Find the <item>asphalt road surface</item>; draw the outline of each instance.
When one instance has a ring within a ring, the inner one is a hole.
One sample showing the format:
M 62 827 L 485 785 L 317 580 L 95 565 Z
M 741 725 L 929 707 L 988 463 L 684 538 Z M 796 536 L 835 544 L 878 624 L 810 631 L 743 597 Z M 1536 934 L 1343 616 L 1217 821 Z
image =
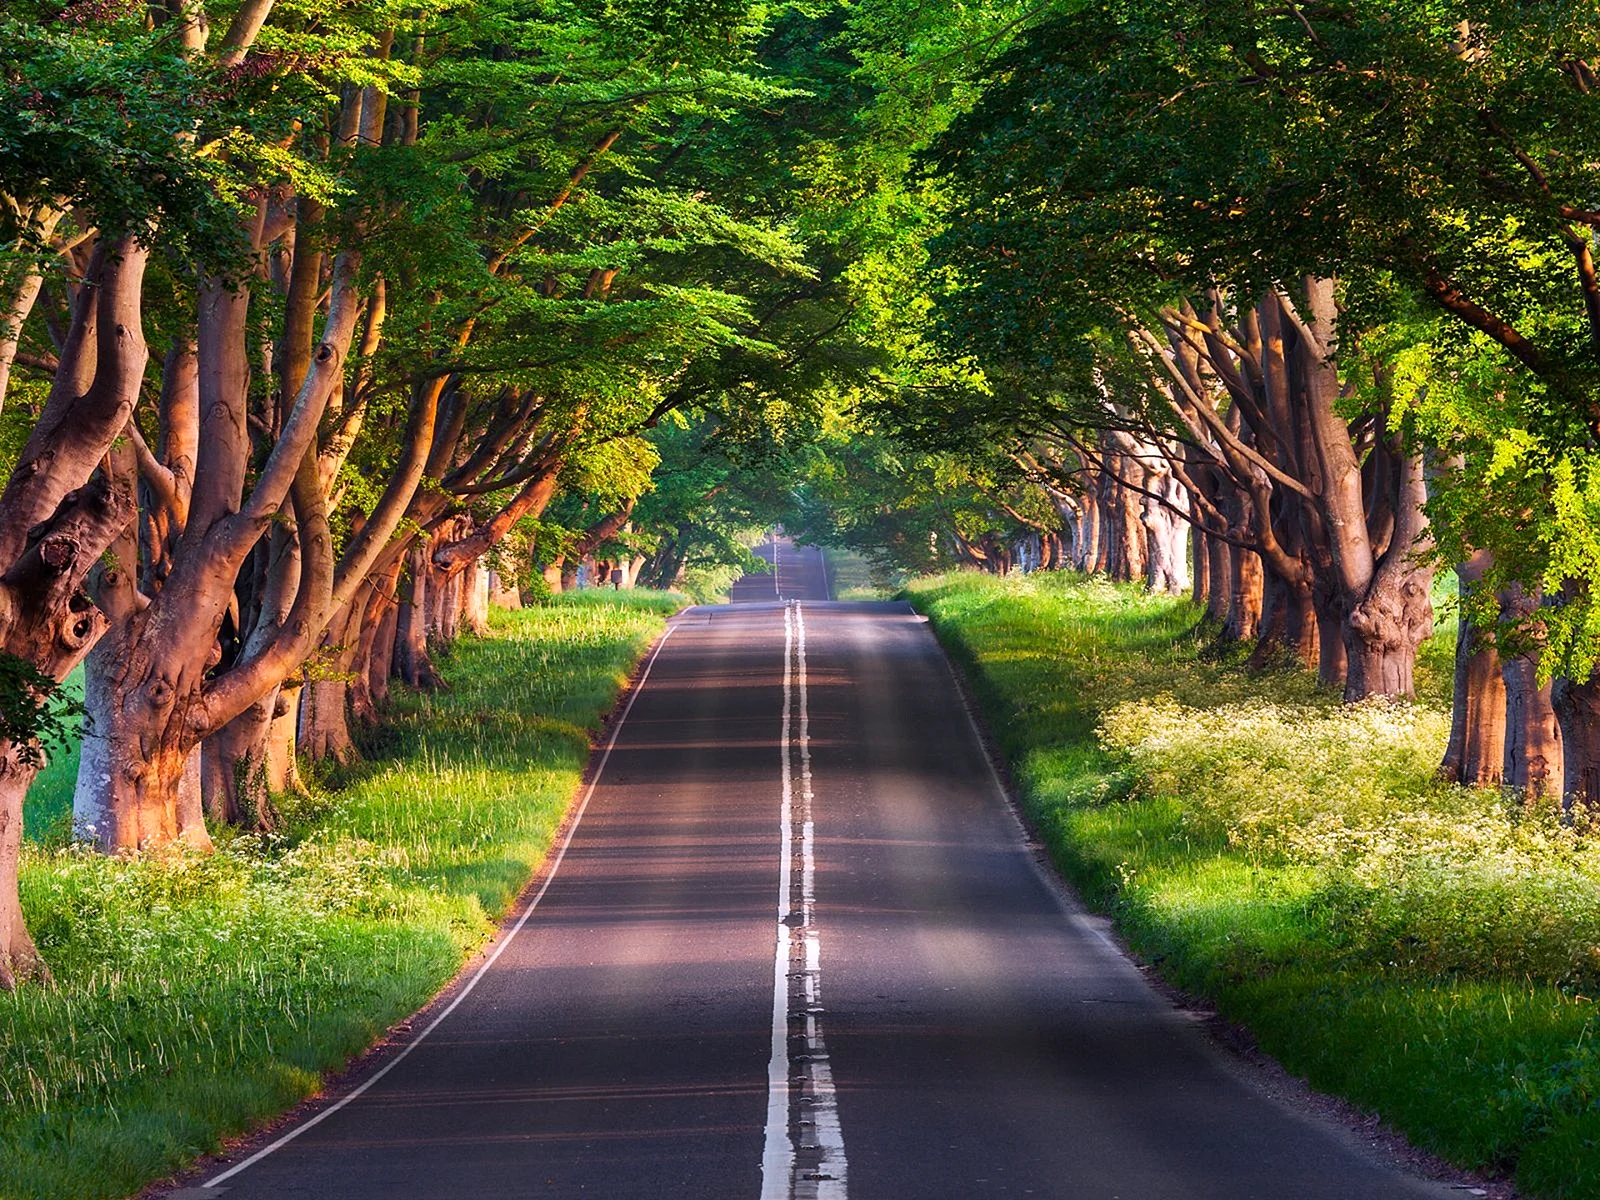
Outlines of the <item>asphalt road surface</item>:
M 902 605 L 830 603 L 820 555 L 777 542 L 779 574 L 745 580 L 733 606 L 693 609 L 676 619 L 625 715 L 568 847 L 535 905 L 464 996 L 402 1056 L 378 1059 L 353 1100 L 309 1112 L 283 1142 L 264 1139 L 180 1194 L 237 1200 L 594 1197 L 609 1200 L 931 1200 L 1034 1196 L 1079 1200 L 1361 1200 L 1458 1194 L 1373 1164 L 1346 1135 L 1279 1106 L 1243 1079 L 1042 875 L 994 778 L 945 661 L 925 623 Z

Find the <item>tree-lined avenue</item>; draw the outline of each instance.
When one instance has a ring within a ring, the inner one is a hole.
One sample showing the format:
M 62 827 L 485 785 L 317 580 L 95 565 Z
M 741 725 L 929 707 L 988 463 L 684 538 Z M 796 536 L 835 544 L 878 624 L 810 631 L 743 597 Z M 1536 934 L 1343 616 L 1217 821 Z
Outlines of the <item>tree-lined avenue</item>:
M 690 609 L 679 617 L 634 699 L 582 818 L 538 907 L 456 1011 L 368 1092 L 246 1169 L 184 1196 L 445 1198 L 463 1196 L 760 1197 L 774 986 L 773 900 L 778 888 L 783 734 L 806 712 L 815 825 L 815 922 L 820 941 L 821 1012 L 849 1167 L 848 1193 L 858 1198 L 1074 1197 L 1381 1198 L 1446 1194 L 1369 1162 L 1343 1135 L 1278 1106 L 1229 1069 L 1188 1019 L 1156 995 L 1092 922 L 1047 883 L 999 790 L 942 653 L 924 622 L 902 604 L 803 600 L 798 609 L 772 601 Z M 787 591 L 826 594 L 821 555 L 780 542 Z M 790 722 L 785 722 L 786 611 L 790 618 Z M 819 1195 L 803 1176 L 784 1195 Z M 792 651 L 803 621 L 804 671 Z

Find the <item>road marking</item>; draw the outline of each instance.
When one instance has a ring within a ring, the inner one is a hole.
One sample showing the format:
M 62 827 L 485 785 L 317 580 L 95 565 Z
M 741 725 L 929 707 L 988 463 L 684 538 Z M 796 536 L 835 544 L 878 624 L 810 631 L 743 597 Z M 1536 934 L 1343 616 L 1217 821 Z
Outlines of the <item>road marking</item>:
M 601 778 L 626 720 L 645 685 L 658 657 L 677 626 L 669 625 L 657 643 L 613 728 L 592 778 L 584 792 L 576 813 L 537 892 L 527 904 L 510 929 L 450 1003 L 418 1034 L 379 1070 L 336 1102 L 275 1140 L 238 1164 L 215 1176 L 201 1186 L 206 1189 L 213 1189 L 268 1156 L 333 1115 L 365 1093 L 397 1066 L 441 1024 L 468 996 L 521 930 L 550 887 Z
M 847 1167 L 831 1067 L 822 1030 L 820 935 L 815 922 L 815 839 L 804 616 L 799 601 L 792 601 L 784 610 L 785 649 L 781 744 L 780 866 L 775 947 L 771 1059 L 769 1063 L 769 1100 L 762 1165 L 762 1200 L 847 1200 Z M 795 896 L 795 824 L 800 830 L 799 896 Z M 794 752 L 799 751 L 799 788 L 795 791 Z M 790 1039 L 800 1053 L 791 1056 Z

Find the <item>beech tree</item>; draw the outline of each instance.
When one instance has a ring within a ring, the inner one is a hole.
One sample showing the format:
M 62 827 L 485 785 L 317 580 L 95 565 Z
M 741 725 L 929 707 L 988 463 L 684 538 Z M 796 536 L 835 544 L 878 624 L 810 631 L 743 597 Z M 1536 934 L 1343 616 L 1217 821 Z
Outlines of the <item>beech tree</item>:
M 344 753 L 341 672 L 379 642 L 400 572 L 413 565 L 409 610 L 442 613 L 420 600 L 425 583 L 450 582 L 549 497 L 569 459 L 645 426 L 689 361 L 747 336 L 737 270 L 709 279 L 697 257 L 713 246 L 769 275 L 805 277 L 796 242 L 770 221 L 736 220 L 708 192 L 680 188 L 664 165 L 737 107 L 783 94 L 745 72 L 753 26 L 742 5 L 707 6 L 692 14 L 618 5 L 601 14 L 499 2 L 431 8 L 254 3 L 39 13 L 11 23 L 22 50 L 7 85 L 18 98 L 0 132 L 11 246 L 6 258 L 5 364 L 56 380 L 0 506 L 12 561 L 46 588 L 14 606 L 41 679 L 60 679 L 105 630 L 90 663 L 78 827 L 110 850 L 207 840 L 205 818 L 271 824 L 270 792 L 289 782 L 306 663 L 322 642 L 305 723 L 318 750 Z M 1 839 L 5 982 L 37 965 L 14 902 L 27 747 L 15 747 Z M 158 272 L 157 300 L 146 297 L 147 267 Z

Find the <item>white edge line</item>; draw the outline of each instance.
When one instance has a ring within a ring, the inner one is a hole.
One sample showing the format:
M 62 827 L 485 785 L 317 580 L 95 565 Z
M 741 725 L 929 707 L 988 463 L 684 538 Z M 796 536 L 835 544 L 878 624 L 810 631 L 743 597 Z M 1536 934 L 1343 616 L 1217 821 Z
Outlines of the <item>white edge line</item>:
M 241 1162 L 200 1185 L 204 1188 L 214 1188 L 276 1151 L 360 1097 L 396 1067 L 441 1024 L 472 991 L 521 930 L 551 885 L 597 786 L 631 709 L 643 689 L 657 658 L 677 626 L 669 624 L 657 643 L 613 728 L 594 774 L 540 887 L 509 930 L 450 1003 L 418 1034 L 381 1068 L 340 1099 Z

